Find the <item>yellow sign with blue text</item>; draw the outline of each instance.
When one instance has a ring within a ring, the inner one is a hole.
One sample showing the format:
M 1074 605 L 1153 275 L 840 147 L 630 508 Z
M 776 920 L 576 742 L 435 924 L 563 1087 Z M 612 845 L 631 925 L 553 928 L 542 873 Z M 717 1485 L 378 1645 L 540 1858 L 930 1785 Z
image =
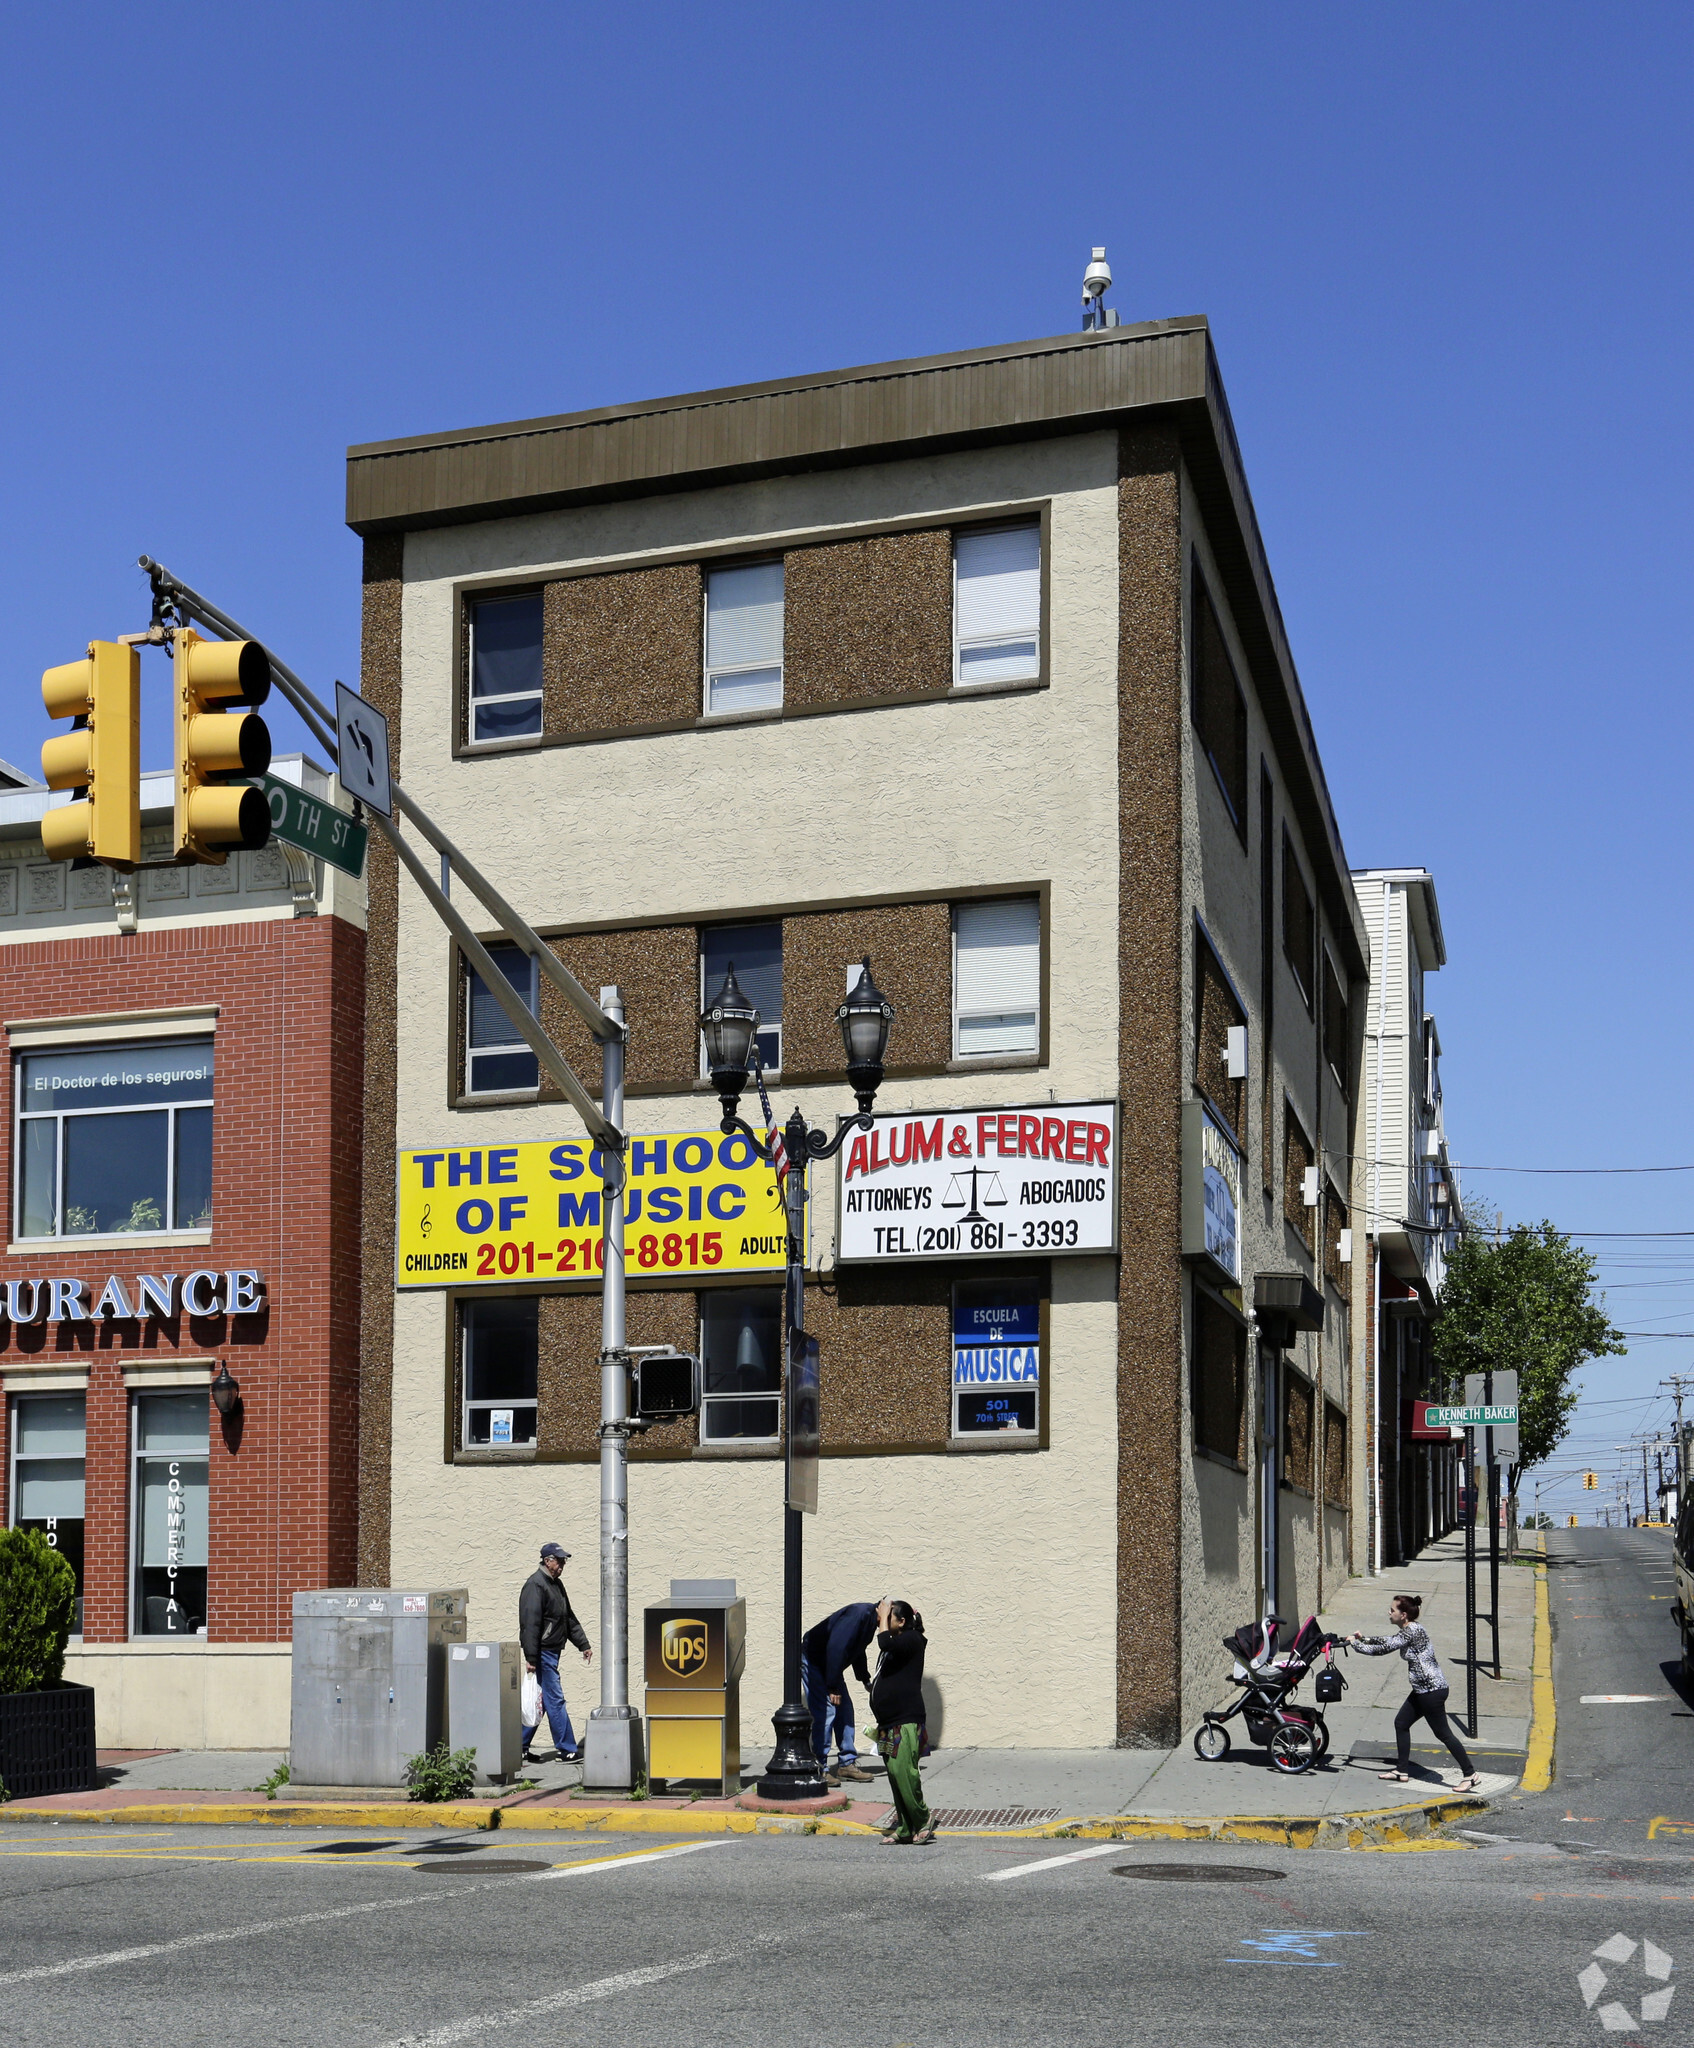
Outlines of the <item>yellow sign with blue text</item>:
M 528 1279 L 596 1280 L 604 1270 L 601 1159 L 591 1141 L 584 1139 L 399 1152 L 396 1285 L 401 1289 L 505 1284 Z M 782 1271 L 786 1255 L 786 1227 L 774 1171 L 757 1159 L 744 1135 L 708 1131 L 630 1137 L 626 1151 L 625 1256 L 630 1279 L 685 1277 L 733 1272 Z

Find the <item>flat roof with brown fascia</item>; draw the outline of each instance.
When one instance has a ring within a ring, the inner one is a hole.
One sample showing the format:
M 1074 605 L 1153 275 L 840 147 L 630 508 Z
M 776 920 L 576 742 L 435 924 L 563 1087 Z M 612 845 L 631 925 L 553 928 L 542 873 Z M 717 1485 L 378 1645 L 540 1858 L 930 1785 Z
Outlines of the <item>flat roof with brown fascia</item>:
M 565 507 L 1162 420 L 1174 426 L 1307 843 L 1329 853 L 1318 885 L 1358 977 L 1367 972 L 1368 947 L 1316 743 L 1285 632 L 1206 321 L 1197 316 L 872 365 L 536 419 L 353 446 L 347 453 L 347 523 L 362 536 L 456 525 Z

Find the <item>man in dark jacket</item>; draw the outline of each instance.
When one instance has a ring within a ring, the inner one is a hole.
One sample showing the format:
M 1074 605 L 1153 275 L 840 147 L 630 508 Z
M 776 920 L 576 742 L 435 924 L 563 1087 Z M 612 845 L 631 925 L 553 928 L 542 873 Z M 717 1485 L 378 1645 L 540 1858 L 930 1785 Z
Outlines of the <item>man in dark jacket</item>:
M 541 1545 L 539 1569 L 523 1584 L 519 1605 L 519 1638 L 528 1670 L 538 1676 L 545 1713 L 561 1760 L 577 1761 L 580 1755 L 560 1682 L 559 1653 L 567 1641 L 575 1645 L 587 1663 L 592 1661 L 591 1645 L 562 1584 L 562 1570 L 570 1555 L 555 1541 Z M 522 1726 L 523 1758 L 527 1763 L 537 1723 Z
M 802 1641 L 804 1686 L 813 1717 L 813 1748 L 820 1768 L 825 1769 L 832 1784 L 847 1780 L 868 1783 L 872 1774 L 858 1766 L 853 1700 L 845 1685 L 845 1674 L 849 1667 L 867 1689 L 870 1682 L 865 1651 L 877 1630 L 877 1609 L 874 1603 L 854 1603 L 834 1612 L 807 1632 Z M 838 1766 L 832 1771 L 828 1769 L 832 1730 L 838 1747 Z

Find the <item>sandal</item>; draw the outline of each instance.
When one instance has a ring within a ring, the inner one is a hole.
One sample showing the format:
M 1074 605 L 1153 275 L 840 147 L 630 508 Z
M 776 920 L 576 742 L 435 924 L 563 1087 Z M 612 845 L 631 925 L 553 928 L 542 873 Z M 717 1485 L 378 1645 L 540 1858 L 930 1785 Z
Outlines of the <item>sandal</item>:
M 908 1835 L 902 1835 L 895 1833 L 887 1833 L 882 1836 L 880 1846 L 907 1846 L 911 1844 L 914 1838 Z
M 1480 1789 L 1481 1781 L 1481 1773 L 1473 1771 L 1469 1776 L 1460 1778 L 1456 1783 L 1453 1789 L 1458 1792 L 1472 1792 Z
M 915 1845 L 932 1845 L 936 1840 L 936 1829 L 931 1826 L 922 1830 L 911 1838 Z
M 1392 1782 L 1410 1782 L 1410 1773 L 1395 1769 L 1380 1772 L 1377 1774 L 1380 1780 Z

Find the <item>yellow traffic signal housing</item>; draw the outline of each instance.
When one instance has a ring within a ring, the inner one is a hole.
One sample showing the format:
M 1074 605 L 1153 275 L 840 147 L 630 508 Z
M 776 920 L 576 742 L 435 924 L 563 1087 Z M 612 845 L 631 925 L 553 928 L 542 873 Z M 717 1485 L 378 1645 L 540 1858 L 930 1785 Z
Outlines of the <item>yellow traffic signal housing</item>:
M 1584 1485 L 1586 1490 L 1596 1490 L 1598 1483 L 1597 1474 L 1589 1470 L 1584 1476 Z
M 78 801 L 46 811 L 41 829 L 45 851 L 53 859 L 93 858 L 122 871 L 132 871 L 140 861 L 139 727 L 139 653 L 133 646 L 98 641 L 90 643 L 85 659 L 45 670 L 41 690 L 50 717 L 75 719 L 75 730 L 49 739 L 42 747 L 43 777 L 51 790 L 79 790 Z
M 264 847 L 270 836 L 270 810 L 266 796 L 246 778 L 263 774 L 271 762 L 271 742 L 266 724 L 249 707 L 262 703 L 270 689 L 270 662 L 258 642 L 208 640 L 187 627 L 174 633 L 175 843 L 177 858 L 222 865 L 232 847 Z

